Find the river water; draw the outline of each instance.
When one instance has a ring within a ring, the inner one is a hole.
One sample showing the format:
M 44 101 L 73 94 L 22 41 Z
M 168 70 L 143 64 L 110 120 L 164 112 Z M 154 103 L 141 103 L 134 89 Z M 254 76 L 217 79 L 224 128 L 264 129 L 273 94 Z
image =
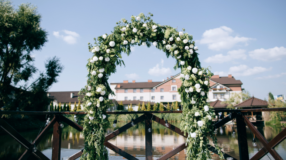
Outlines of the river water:
M 145 127 L 143 123 L 139 123 L 130 129 L 111 140 L 109 142 L 139 159 L 145 159 Z M 153 154 L 154 160 L 167 153 L 183 143 L 185 139 L 176 133 L 154 122 L 153 123 L 152 133 L 153 143 Z M 239 159 L 239 154 L 236 125 L 225 125 L 215 131 L 219 146 L 224 149 L 222 150 L 235 158 Z M 82 133 L 70 127 L 64 127 L 62 131 L 62 143 L 61 145 L 62 151 L 61 155 L 62 159 L 66 159 L 73 154 L 77 152 L 84 147 L 84 139 Z M 2 134 L 0 137 L 0 159 L 5 160 L 18 159 L 25 150 L 26 149 L 8 135 Z M 37 149 L 43 152 L 47 157 L 51 158 L 52 136 L 52 130 L 45 135 L 37 147 Z M 256 127 L 268 141 L 272 140 L 283 128 L 260 125 Z M 253 141 L 253 135 L 247 127 L 247 138 L 250 157 L 251 157 L 261 149 L 263 145 L 256 139 L 255 144 Z M 284 139 L 275 149 L 281 157 L 286 159 L 286 142 Z M 20 132 L 27 140 L 31 142 L 35 139 L 39 132 L 39 130 L 32 130 L 34 131 Z M 110 149 L 108 155 L 109 153 L 110 160 L 125 159 L 111 150 Z M 173 160 L 178 160 L 185 159 L 185 151 L 183 150 L 171 158 Z M 262 158 L 264 160 L 275 159 L 269 154 L 268 154 Z M 115 130 L 111 125 L 107 132 L 109 133 Z M 123 126 L 124 123 L 117 124 L 117 128 Z M 178 127 L 179 123 L 172 123 Z M 217 159 L 215 155 L 213 159 Z

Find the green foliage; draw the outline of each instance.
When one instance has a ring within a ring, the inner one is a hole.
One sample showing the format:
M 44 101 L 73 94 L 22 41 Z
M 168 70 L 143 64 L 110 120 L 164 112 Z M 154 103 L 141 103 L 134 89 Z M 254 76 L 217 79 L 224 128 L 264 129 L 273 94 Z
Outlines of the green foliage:
M 124 107 L 122 101 L 118 104 L 117 109 L 118 110 L 124 110 Z
M 65 102 L 63 107 L 64 109 L 62 110 L 67 111 L 68 111 L 66 103 Z
M 147 110 L 145 111 L 151 111 L 151 105 L 149 101 L 147 104 Z
M 173 110 L 174 109 L 176 112 L 179 108 L 179 106 L 177 100 L 174 104 Z
M 69 102 L 68 107 L 68 111 L 71 111 L 71 102 Z
M 270 100 L 274 100 L 274 97 L 272 93 L 270 92 L 269 91 L 268 98 Z
M 234 106 L 240 103 L 244 100 L 246 100 L 250 98 L 250 96 L 249 92 L 243 92 L 241 93 L 231 93 L 230 98 L 222 102 L 222 104 L 227 104 L 227 108 L 230 109 L 235 109 L 235 107 Z
M 142 109 L 140 102 L 138 104 L 138 111 L 141 111 Z
M 145 106 L 144 101 L 142 102 L 141 111 L 146 111 L 146 107 Z
M 166 110 L 168 111 L 172 110 L 171 109 L 169 102 L 167 104 Z
M 80 100 L 78 100 L 77 111 L 81 111 L 81 105 Z
M 153 111 L 158 111 L 158 104 L 156 102 L 153 106 Z
M 47 92 L 50 86 L 57 81 L 56 79 L 62 70 L 62 66 L 60 66 L 59 60 L 55 57 L 49 60 L 45 64 L 46 72 L 41 72 L 38 78 L 34 77 L 33 76 L 38 70 L 33 64 L 34 59 L 31 54 L 34 50 L 40 50 L 47 41 L 47 32 L 42 29 L 40 25 L 41 15 L 37 13 L 36 7 L 29 4 L 22 4 L 15 10 L 10 1 L 0 0 L 0 68 L 0 107 L 5 106 L 4 110 L 16 110 L 18 107 L 20 110 L 31 111 L 45 111 L 51 100 L 47 95 Z M 31 82 L 32 76 L 36 81 Z
M 50 106 L 50 111 L 53 111 L 53 103 L 51 101 Z
M 74 102 L 74 106 L 73 111 L 76 112 L 77 111 L 77 107 L 76 102 Z
M 164 107 L 163 103 L 160 103 L 159 107 L 159 111 L 164 111 Z

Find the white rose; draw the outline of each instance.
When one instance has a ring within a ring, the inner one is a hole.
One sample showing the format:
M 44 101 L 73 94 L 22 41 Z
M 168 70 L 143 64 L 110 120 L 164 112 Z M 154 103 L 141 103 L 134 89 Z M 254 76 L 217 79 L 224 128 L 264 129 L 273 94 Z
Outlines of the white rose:
M 109 62 L 110 60 L 109 56 L 108 58 L 107 56 L 105 59 L 106 62 Z
M 180 61 L 180 64 L 183 65 L 185 64 L 185 61 Z
M 198 47 L 196 46 L 193 48 L 196 50 L 198 50 Z
M 180 76 L 181 77 L 185 77 L 185 75 L 181 73 Z
M 92 104 L 93 103 L 89 102 L 88 101 L 87 106 L 91 106 Z
M 153 45 L 156 46 L 157 46 L 157 42 L 153 42 Z
M 157 27 L 158 26 L 154 25 L 153 24 L 152 29 L 156 29 Z
M 189 75 L 185 75 L 185 79 L 188 80 L 189 80 L 190 76 Z
M 187 92 L 188 94 L 189 90 L 188 87 L 187 89 L 186 87 L 185 92 Z
M 91 110 L 88 112 L 91 114 L 95 113 Z
M 101 49 L 97 46 L 96 45 L 92 51 L 93 52 L 97 52 Z
M 204 84 L 207 85 L 208 85 L 208 81 L 204 81 Z
M 137 32 L 137 29 L 135 28 L 134 27 L 132 31 L 135 33 Z
M 193 88 L 191 86 L 189 89 L 190 92 L 193 92 Z
M 192 53 L 193 55 L 193 50 L 192 49 L 189 50 L 191 55 Z
M 142 42 L 142 45 L 145 46 L 146 46 L 146 42 Z
M 196 138 L 196 133 L 194 131 L 192 134 L 191 132 L 191 137 L 194 138 Z
M 204 109 L 206 112 L 209 111 L 209 107 L 206 105 L 205 104 Z
M 147 24 L 145 23 L 144 22 L 143 27 L 147 27 Z
M 157 29 L 154 29 L 153 32 L 157 32 Z
M 96 75 L 96 71 L 92 71 L 91 73 L 92 75 Z
M 204 72 L 200 71 L 199 70 L 198 75 L 202 75 L 203 73 Z
M 197 88 L 200 88 L 200 84 L 196 84 L 195 87 L 195 88 L 199 89 Z
M 193 68 L 192 71 L 192 72 L 196 74 L 198 70 L 197 68 Z
M 197 117 L 201 115 L 200 114 L 199 112 L 195 112 L 195 116 Z
M 104 120 L 106 117 L 106 115 L 103 114 L 102 117 Z
M 169 41 L 173 41 L 173 37 L 171 37 L 170 36 Z
M 115 42 L 114 41 L 110 41 L 109 43 L 110 47 L 114 47 L 115 46 Z
M 202 96 L 205 96 L 205 92 L 203 90 L 201 93 Z
M 198 93 L 201 92 L 201 88 L 197 88 L 196 90 Z
M 106 52 L 109 53 L 110 53 L 110 49 L 107 49 Z
M 90 97 L 91 95 L 91 93 L 87 92 L 89 93 L 85 93 L 87 94 L 85 95 Z
M 100 55 L 99 60 L 103 60 L 103 57 L 101 56 Z
M 193 48 L 195 46 L 192 44 L 191 43 L 190 48 Z
M 203 121 L 199 121 L 197 122 L 198 126 L 201 126 L 199 127 L 203 126 L 204 122 Z
M 106 36 L 108 35 L 104 34 L 102 35 L 103 39 L 106 39 L 108 37 Z
M 179 53 L 178 49 L 177 51 L 176 49 L 174 52 L 175 55 Z
M 103 102 L 102 101 L 104 100 L 103 97 L 99 97 L 99 101 Z
M 168 51 L 171 47 L 172 46 L 168 44 L 167 46 L 166 44 L 166 48 Z
M 185 44 L 189 41 L 186 39 L 184 39 L 183 42 Z
M 176 58 L 179 59 L 181 58 L 181 55 L 180 55 Z
M 190 48 L 187 46 L 185 46 L 185 50 L 188 50 Z
M 123 42 L 124 45 L 128 44 L 128 42 L 129 41 L 125 40 Z
M 143 36 L 143 33 L 140 33 L 140 36 Z
M 101 73 L 97 75 L 99 76 L 97 77 L 102 78 L 103 76 L 103 74 Z
M 183 32 L 179 32 L 179 36 L 182 36 L 183 34 Z
M 103 90 L 101 88 L 96 88 L 98 89 L 95 91 L 100 92 Z
M 93 61 L 97 61 L 98 59 L 97 55 L 96 57 L 95 55 L 93 58 Z
M 121 30 L 121 31 L 125 32 L 126 30 L 126 28 L 124 26 Z
M 91 86 L 87 86 L 87 90 L 91 90 Z
M 166 42 L 167 41 L 163 40 L 163 44 L 166 44 Z
M 105 71 L 104 70 L 106 69 L 103 68 L 99 69 L 99 73 L 100 71 L 101 73 Z
M 92 120 L 95 118 L 90 116 L 89 115 L 89 119 Z
M 104 95 L 105 95 L 105 93 L 107 92 L 103 91 L 99 94 Z
M 126 36 L 124 35 L 126 34 L 121 34 L 122 37 Z
M 190 66 L 188 66 L 187 69 L 190 70 L 193 68 Z
M 212 120 L 212 117 L 209 115 L 205 116 L 210 120 Z
M 136 16 L 136 20 L 139 21 L 142 19 L 138 16 L 137 18 Z
M 126 26 L 128 29 L 129 25 L 129 24 L 127 24 Z
M 90 61 L 92 64 L 94 62 L 92 58 Z
M 178 41 L 182 40 L 178 37 L 175 39 Z
M 132 39 L 131 42 L 132 44 L 135 43 L 135 40 Z
M 197 102 L 193 100 L 192 99 L 191 103 L 194 104 Z

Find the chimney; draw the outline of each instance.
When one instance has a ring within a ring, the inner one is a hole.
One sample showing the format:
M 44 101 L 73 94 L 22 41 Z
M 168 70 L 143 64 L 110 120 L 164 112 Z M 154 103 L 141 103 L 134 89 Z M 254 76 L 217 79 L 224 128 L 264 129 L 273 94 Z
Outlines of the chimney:
M 232 75 L 230 74 L 229 73 L 228 78 L 232 78 Z
M 74 94 L 72 93 L 70 93 L 70 98 L 73 98 L 74 96 Z
M 152 80 L 148 80 L 148 82 L 152 82 Z
M 210 78 L 219 78 L 219 75 L 214 75 Z
M 137 81 L 133 80 L 132 83 L 135 83 Z
M 117 84 L 117 88 L 120 88 L 120 84 Z
M 123 83 L 128 83 L 128 80 L 124 80 Z

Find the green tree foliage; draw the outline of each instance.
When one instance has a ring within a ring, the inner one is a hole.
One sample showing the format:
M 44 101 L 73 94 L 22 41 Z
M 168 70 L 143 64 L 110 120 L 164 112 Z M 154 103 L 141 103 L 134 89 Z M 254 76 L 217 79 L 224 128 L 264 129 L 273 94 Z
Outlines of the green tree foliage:
M 153 111 L 158 111 L 158 104 L 156 102 L 153 106 Z
M 269 91 L 268 98 L 270 100 L 274 100 L 274 97 L 272 93 L 270 92 Z
M 178 110 L 179 108 L 179 106 L 177 100 L 174 104 L 174 110 Z
M 78 102 L 77 111 L 81 111 L 81 104 L 79 99 Z
M 73 111 L 76 112 L 77 111 L 77 107 L 76 102 L 74 102 L 74 106 Z
M 118 104 L 117 109 L 118 110 L 124 110 L 124 106 L 122 101 Z
M 47 32 L 43 30 L 40 26 L 41 15 L 37 13 L 36 9 L 37 8 L 29 4 L 22 4 L 15 10 L 10 2 L 5 0 L 0 0 L 0 108 L 5 106 L 4 110 L 16 110 L 17 107 L 21 110 L 28 110 L 41 111 L 45 110 L 52 100 L 47 97 L 47 92 L 50 86 L 57 81 L 56 79 L 62 70 L 62 66 L 59 65 L 59 60 L 55 57 L 47 61 L 45 65 L 46 72 L 40 72 L 39 76 L 34 82 L 30 83 L 31 77 L 38 71 L 33 65 L 34 58 L 32 57 L 31 53 L 36 50 L 40 50 L 47 41 Z
M 65 102 L 63 106 L 63 111 L 67 111 L 67 106 Z
M 61 102 L 59 102 L 58 107 L 58 111 L 62 111 L 62 106 Z
M 68 111 L 71 111 L 71 102 L 69 102 L 68 107 Z
M 143 100 L 142 104 L 142 108 L 141 106 L 142 111 L 146 111 L 146 108 Z
M 238 93 L 231 93 L 230 98 L 226 100 L 223 102 L 221 103 L 223 104 L 227 104 L 227 108 L 230 109 L 235 109 L 235 107 L 234 106 L 250 98 L 250 96 L 249 92 L 245 91 L 246 92 Z
M 53 103 L 51 101 L 50 106 L 50 111 L 53 111 Z
M 142 110 L 140 102 L 138 104 L 138 111 L 141 111 Z
M 171 109 L 169 102 L 168 104 L 167 102 L 167 105 L 166 110 L 170 111 Z
M 160 111 L 164 111 L 164 107 L 163 103 L 160 103 L 159 110 Z
M 149 101 L 147 104 L 147 110 L 145 111 L 151 111 L 151 105 Z

